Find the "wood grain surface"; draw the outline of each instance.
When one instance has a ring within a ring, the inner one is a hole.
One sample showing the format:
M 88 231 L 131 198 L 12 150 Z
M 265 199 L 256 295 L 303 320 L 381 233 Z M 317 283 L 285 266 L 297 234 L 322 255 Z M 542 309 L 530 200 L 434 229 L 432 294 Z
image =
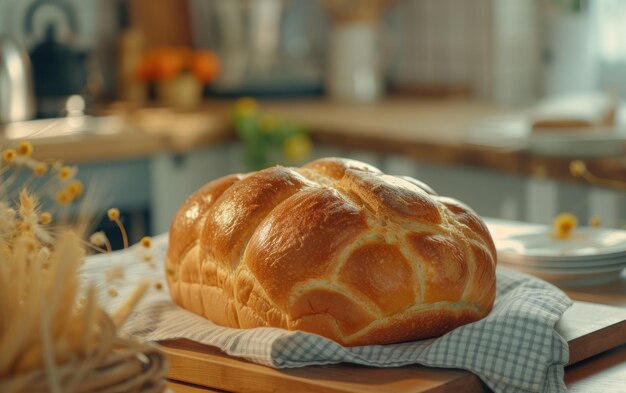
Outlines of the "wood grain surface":
M 587 359 L 567 368 L 564 379 L 569 392 L 575 393 L 582 392 L 614 393 L 626 391 L 626 345 L 622 345 L 592 358 Z
M 201 345 L 188 341 L 164 342 L 164 349 L 169 356 L 171 363 L 170 371 L 168 375 L 169 379 L 231 391 L 284 392 L 332 392 L 336 393 L 357 392 L 369 393 L 380 392 L 433 392 L 464 391 L 481 392 L 487 390 L 483 383 L 474 375 L 466 371 L 446 369 L 433 369 L 420 366 L 409 366 L 385 369 L 345 364 L 279 370 L 231 357 L 214 348 Z

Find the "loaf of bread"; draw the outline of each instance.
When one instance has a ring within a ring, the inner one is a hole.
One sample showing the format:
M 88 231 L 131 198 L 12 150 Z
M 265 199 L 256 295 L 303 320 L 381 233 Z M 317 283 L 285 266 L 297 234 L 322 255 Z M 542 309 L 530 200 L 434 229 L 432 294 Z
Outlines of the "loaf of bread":
M 340 158 L 324 158 L 299 168 L 274 167 L 244 175 L 231 175 L 212 181 L 193 194 L 182 206 L 173 220 L 166 262 L 167 279 L 171 295 L 175 303 L 220 325 L 237 328 L 276 327 L 319 334 L 346 346 L 393 343 L 439 336 L 459 326 L 481 319 L 491 311 L 495 295 L 496 252 L 489 231 L 476 213 L 458 201 L 437 195 L 426 185 L 412 178 L 390 176 L 365 163 Z

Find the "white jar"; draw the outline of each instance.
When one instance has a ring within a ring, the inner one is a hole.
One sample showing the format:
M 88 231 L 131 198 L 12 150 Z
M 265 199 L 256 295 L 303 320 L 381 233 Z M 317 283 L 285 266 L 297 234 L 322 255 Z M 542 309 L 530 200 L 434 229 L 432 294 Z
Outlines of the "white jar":
M 355 102 L 374 102 L 383 95 L 383 77 L 382 62 L 380 56 L 380 29 L 377 21 L 352 21 L 335 24 L 330 40 L 329 65 L 327 76 L 326 85 L 328 92 L 333 99 Z

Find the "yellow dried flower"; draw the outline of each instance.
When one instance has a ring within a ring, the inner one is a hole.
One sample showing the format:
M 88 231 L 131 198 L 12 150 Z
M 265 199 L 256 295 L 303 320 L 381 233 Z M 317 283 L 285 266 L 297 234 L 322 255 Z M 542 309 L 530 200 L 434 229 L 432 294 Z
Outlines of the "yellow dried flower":
M 84 187 L 83 183 L 79 180 L 75 179 L 71 181 L 67 187 L 67 191 L 75 198 L 80 198 L 82 195 L 84 191 Z
M 140 241 L 141 246 L 145 248 L 150 248 L 152 244 L 152 238 L 149 236 L 144 236 Z
M 75 168 L 68 166 L 64 166 L 59 170 L 58 174 L 58 178 L 62 181 L 66 181 L 74 177 L 75 173 L 76 173 Z
M 63 191 L 58 192 L 55 197 L 56 202 L 60 205 L 64 206 L 69 204 L 73 201 L 73 197 L 71 193 L 70 194 L 67 190 L 63 190 Z
M 573 176 L 578 177 L 582 176 L 586 171 L 587 170 L 586 166 L 584 162 L 579 160 L 575 160 L 570 162 L 569 168 L 570 172 Z
M 119 209 L 115 208 L 112 208 L 107 211 L 107 215 L 110 220 L 115 222 L 117 225 L 119 229 L 122 236 L 123 244 L 124 249 L 128 248 L 129 243 L 128 238 L 126 231 L 126 230 L 123 224 L 120 220 L 120 213 Z
M 32 155 L 33 149 L 32 143 L 28 141 L 23 141 L 19 143 L 18 144 L 16 148 L 16 153 L 21 156 L 28 157 Z
M 569 238 L 573 230 L 577 227 L 578 223 L 577 217 L 570 213 L 565 212 L 560 214 L 556 216 L 553 223 L 554 229 L 554 236 L 560 239 L 565 239 Z
M 106 244 L 106 236 L 103 231 L 99 231 L 92 234 L 89 239 L 90 243 L 95 245 L 98 246 L 102 246 Z
M 40 177 L 46 174 L 48 170 L 48 166 L 46 163 L 42 162 L 37 162 L 32 169 L 33 174 L 37 177 Z
M 119 209 L 115 208 L 112 208 L 107 211 L 107 215 L 109 219 L 109 220 L 114 221 L 118 220 L 120 217 L 120 213 Z
M 156 290 L 162 290 L 163 286 L 161 282 L 157 282 L 156 284 L 155 282 L 155 286 Z
M 589 222 L 589 226 L 594 227 L 600 227 L 602 223 L 600 217 L 596 216 L 594 216 L 590 218 Z
M 43 225 L 49 225 L 52 221 L 52 214 L 48 212 L 42 212 L 39 216 L 39 223 Z
M 13 149 L 5 149 L 2 154 L 3 160 L 7 161 L 8 162 L 12 162 L 16 159 L 15 158 L 17 155 L 16 151 Z
M 109 288 L 107 292 L 110 297 L 116 297 L 118 295 L 118 291 L 114 288 Z

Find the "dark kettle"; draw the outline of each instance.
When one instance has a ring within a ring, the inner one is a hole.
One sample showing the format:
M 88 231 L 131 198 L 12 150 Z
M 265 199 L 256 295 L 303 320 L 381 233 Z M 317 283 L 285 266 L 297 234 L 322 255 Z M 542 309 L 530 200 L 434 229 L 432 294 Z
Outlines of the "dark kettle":
M 46 31 L 45 39 L 32 50 L 30 55 L 33 66 L 34 80 L 35 90 L 37 97 L 51 97 L 67 96 L 81 93 L 85 87 L 87 79 L 86 64 L 87 54 L 76 51 L 71 48 L 56 41 L 55 36 L 55 29 L 54 25 L 48 25 Z

